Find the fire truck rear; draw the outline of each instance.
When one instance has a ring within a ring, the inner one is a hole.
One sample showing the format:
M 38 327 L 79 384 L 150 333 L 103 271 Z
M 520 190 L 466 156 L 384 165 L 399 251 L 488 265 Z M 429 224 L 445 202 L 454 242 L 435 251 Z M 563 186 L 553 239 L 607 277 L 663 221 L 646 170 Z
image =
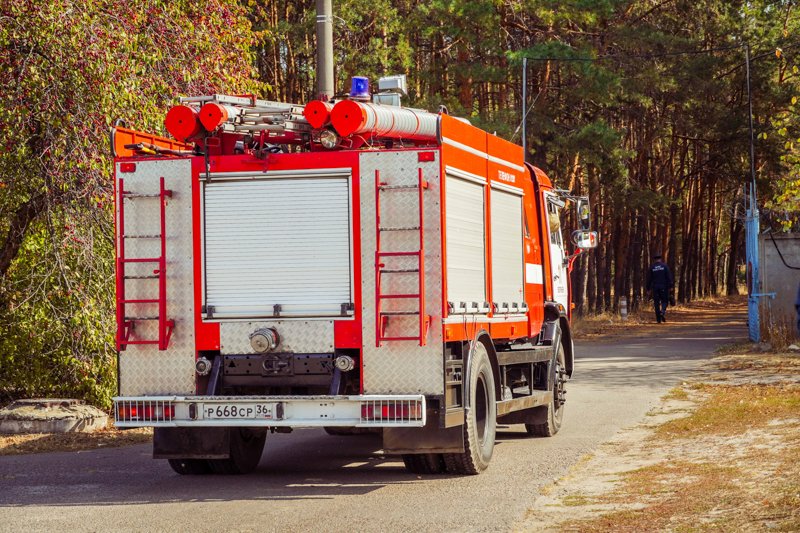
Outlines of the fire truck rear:
M 556 190 L 543 172 L 525 163 L 522 148 L 442 112 L 436 114 L 397 106 L 404 79 L 395 76 L 380 81 L 382 91 L 372 96 L 359 78 L 350 97 L 333 102 L 313 101 L 304 106 L 263 101 L 247 95 L 186 98 L 167 113 L 166 126 L 175 139 L 162 138 L 118 126 L 112 132 L 115 152 L 117 341 L 120 396 L 114 399 L 117 427 L 154 426 L 154 458 L 164 458 L 180 474 L 245 473 L 257 467 L 269 432 L 287 432 L 300 427 L 322 427 L 333 433 L 382 431 L 384 453 L 401 455 L 408 470 L 418 473 L 476 474 L 487 468 L 493 452 L 497 424 L 524 424 L 530 436 L 554 436 L 563 421 L 566 380 L 573 374 L 574 354 L 570 324 L 569 256 L 562 238 L 558 214 L 568 201 L 576 204 L 583 227 L 572 235 L 578 252 L 596 245 L 596 233 L 588 231 L 588 202 Z

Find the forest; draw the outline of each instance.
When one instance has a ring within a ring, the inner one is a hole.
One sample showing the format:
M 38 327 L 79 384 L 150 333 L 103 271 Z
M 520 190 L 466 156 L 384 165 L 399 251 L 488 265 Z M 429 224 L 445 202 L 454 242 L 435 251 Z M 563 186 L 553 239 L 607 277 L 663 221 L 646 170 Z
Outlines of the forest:
M 764 231 L 800 231 L 800 15 L 793 0 L 398 0 L 333 0 L 336 90 L 345 92 L 350 76 L 407 75 L 410 91 L 404 105 L 435 111 L 444 104 L 449 112 L 519 144 L 525 119 L 527 159 L 547 172 L 558 187 L 590 196 L 601 246 L 576 262 L 573 278 L 578 313 L 615 312 L 622 296 L 633 310 L 646 304 L 644 277 L 653 252 L 662 252 L 676 276 L 676 297 L 680 302 L 744 290 L 744 185 L 751 180 L 749 111 L 752 106 L 756 191 Z M 0 0 L 0 400 L 26 395 L 74 395 L 107 407 L 115 391 L 113 202 L 108 131 L 118 118 L 138 129 L 164 134 L 163 114 L 180 95 L 256 93 L 270 99 L 304 103 L 315 97 L 315 3 L 283 0 L 81 0 Z

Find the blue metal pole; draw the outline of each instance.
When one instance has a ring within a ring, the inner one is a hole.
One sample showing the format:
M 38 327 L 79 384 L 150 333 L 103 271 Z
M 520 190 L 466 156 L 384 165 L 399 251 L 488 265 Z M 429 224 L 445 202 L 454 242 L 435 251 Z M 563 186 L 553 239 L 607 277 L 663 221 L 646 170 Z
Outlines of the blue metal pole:
M 759 255 L 758 246 L 759 224 L 759 213 L 754 201 L 754 191 L 751 187 L 750 198 L 750 205 L 747 210 L 745 227 L 746 237 L 746 249 L 747 265 L 749 274 L 748 299 L 748 327 L 750 340 L 754 342 L 760 342 L 759 294 L 760 296 L 759 277 Z
M 745 187 L 746 217 L 745 229 L 746 239 L 746 252 L 747 268 L 749 273 L 748 300 L 748 319 L 749 339 L 755 342 L 760 342 L 760 336 L 759 297 L 760 293 L 759 280 L 759 253 L 758 249 L 759 221 L 759 213 L 757 205 L 754 142 L 754 133 L 750 67 L 750 49 L 749 44 L 745 44 L 746 82 L 748 101 L 749 141 L 750 185 Z

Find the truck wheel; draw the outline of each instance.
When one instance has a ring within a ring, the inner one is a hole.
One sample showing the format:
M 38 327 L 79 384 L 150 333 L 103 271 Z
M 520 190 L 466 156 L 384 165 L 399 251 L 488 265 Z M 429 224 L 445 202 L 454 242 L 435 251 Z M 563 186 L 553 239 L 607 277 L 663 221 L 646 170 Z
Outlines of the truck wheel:
M 263 452 L 267 431 L 263 430 L 244 428 L 232 428 L 230 436 L 230 457 L 226 459 L 214 459 L 208 461 L 213 472 L 217 474 L 230 475 L 246 474 L 255 470 L 259 463 Z
M 204 459 L 169 459 L 168 462 L 171 468 L 177 473 L 181 475 L 203 475 L 212 473 L 211 467 L 208 461 Z
M 525 424 L 526 430 L 529 435 L 541 437 L 550 437 L 555 435 L 559 430 L 563 421 L 565 395 L 566 371 L 564 350 L 563 345 L 559 342 L 556 349 L 551 366 L 551 370 L 549 378 L 548 390 L 553 392 L 552 397 L 548 405 L 534 408 L 538 410 L 545 410 L 543 418 L 545 422 L 534 424 Z
M 402 457 L 405 467 L 410 472 L 416 474 L 439 474 L 444 472 L 446 468 L 444 461 L 443 454 L 437 454 L 432 453 L 428 454 L 404 454 Z
M 465 452 L 443 454 L 447 469 L 449 473 L 472 475 L 480 473 L 487 468 L 491 459 L 495 442 L 496 426 L 496 410 L 494 377 L 486 348 L 482 343 L 478 342 L 475 346 L 469 364 L 470 388 L 469 408 L 463 428 Z

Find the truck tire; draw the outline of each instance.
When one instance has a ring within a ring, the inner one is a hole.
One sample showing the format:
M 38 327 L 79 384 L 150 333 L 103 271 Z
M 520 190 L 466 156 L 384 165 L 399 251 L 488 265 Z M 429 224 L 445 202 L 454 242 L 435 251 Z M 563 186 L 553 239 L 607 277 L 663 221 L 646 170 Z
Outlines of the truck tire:
M 171 468 L 177 473 L 181 475 L 204 475 L 212 473 L 211 467 L 208 461 L 204 459 L 169 459 L 168 462 Z
M 488 354 L 485 347 L 481 342 L 476 342 L 469 364 L 469 407 L 463 428 L 464 452 L 443 454 L 448 473 L 463 475 L 475 475 L 485 470 L 488 466 L 492 456 L 495 442 L 497 413 L 496 409 L 494 376 Z
M 259 463 L 262 455 L 267 434 L 266 430 L 246 428 L 231 428 L 230 441 L 230 457 L 226 459 L 216 459 L 208 460 L 212 471 L 217 474 L 228 475 L 237 475 L 250 473 L 255 470 Z
M 555 435 L 560 429 L 562 423 L 564 411 L 564 400 L 566 377 L 566 373 L 565 358 L 563 344 L 559 342 L 556 347 L 554 355 L 552 359 L 548 386 L 548 390 L 553 392 L 551 399 L 548 405 L 534 408 L 537 410 L 544 410 L 543 416 L 539 417 L 545 422 L 533 424 L 525 424 L 526 430 L 529 435 L 540 437 L 550 437 Z
M 439 474 L 445 472 L 446 468 L 445 462 L 442 454 L 428 453 L 430 454 L 404 454 L 402 457 L 405 467 L 410 473 L 419 474 Z

